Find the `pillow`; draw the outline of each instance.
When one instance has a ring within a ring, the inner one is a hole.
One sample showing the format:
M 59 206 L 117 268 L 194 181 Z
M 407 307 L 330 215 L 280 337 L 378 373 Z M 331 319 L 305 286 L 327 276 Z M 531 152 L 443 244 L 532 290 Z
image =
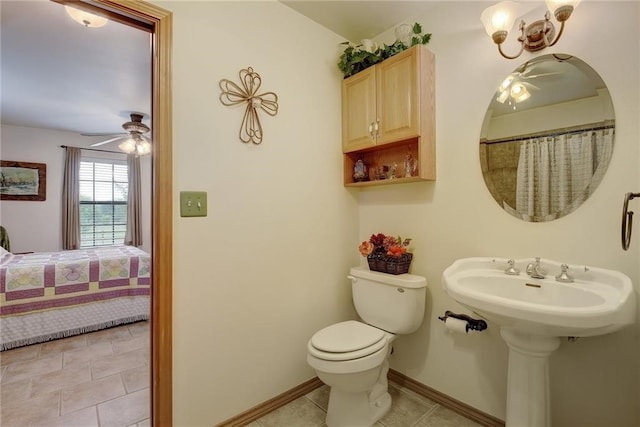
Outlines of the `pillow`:
M 0 245 L 0 264 L 3 264 L 8 261 L 13 257 L 13 254 L 2 247 Z

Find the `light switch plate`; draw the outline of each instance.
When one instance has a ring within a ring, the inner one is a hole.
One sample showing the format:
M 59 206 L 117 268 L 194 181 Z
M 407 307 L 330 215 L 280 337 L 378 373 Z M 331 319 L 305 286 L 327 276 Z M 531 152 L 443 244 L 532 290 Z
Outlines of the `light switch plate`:
M 194 217 L 207 216 L 207 193 L 199 191 L 180 191 L 180 217 Z

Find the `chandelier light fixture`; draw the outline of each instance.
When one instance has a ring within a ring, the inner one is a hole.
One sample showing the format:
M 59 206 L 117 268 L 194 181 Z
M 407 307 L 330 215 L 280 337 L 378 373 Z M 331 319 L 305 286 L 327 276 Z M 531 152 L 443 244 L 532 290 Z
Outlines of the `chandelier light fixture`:
M 484 10 L 481 16 L 481 20 L 488 34 L 498 46 L 499 53 L 505 58 L 514 59 L 520 56 L 524 50 L 531 52 L 537 51 L 555 45 L 559 40 L 564 30 L 565 24 L 581 0 L 546 0 L 547 10 L 543 20 L 538 20 L 527 26 L 525 22 L 521 20 L 519 26 L 520 35 L 517 40 L 521 43 L 519 52 L 512 56 L 505 54 L 502 47 L 516 19 L 516 4 L 511 1 L 504 1 Z M 557 33 L 554 25 L 551 20 L 551 11 L 561 26 Z
M 91 28 L 98 28 L 104 26 L 108 22 L 107 18 L 90 13 L 83 10 L 77 9 L 73 7 L 65 5 L 65 9 L 68 15 L 75 21 L 86 27 Z

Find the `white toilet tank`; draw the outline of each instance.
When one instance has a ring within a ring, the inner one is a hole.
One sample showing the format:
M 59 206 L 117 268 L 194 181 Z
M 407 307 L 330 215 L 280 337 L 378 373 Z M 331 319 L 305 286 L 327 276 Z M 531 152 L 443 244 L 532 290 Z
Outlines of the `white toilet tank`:
M 360 267 L 355 267 L 350 270 L 350 278 L 352 282 L 352 291 L 354 304 L 357 312 L 363 321 L 373 326 L 395 334 L 408 334 L 414 332 L 423 322 L 426 294 L 426 278 L 410 274 L 395 275 L 373 271 Z

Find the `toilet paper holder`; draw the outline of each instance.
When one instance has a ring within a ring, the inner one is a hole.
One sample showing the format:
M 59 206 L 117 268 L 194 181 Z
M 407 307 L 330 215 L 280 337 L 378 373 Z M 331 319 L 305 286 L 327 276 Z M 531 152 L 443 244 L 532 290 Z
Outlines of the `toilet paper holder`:
M 488 328 L 486 321 L 479 319 L 475 319 L 465 314 L 460 314 L 454 313 L 448 310 L 447 310 L 443 316 L 439 316 L 438 319 L 445 322 L 448 317 L 450 317 L 465 321 L 467 322 L 466 331 L 468 332 L 469 330 L 482 331 Z

